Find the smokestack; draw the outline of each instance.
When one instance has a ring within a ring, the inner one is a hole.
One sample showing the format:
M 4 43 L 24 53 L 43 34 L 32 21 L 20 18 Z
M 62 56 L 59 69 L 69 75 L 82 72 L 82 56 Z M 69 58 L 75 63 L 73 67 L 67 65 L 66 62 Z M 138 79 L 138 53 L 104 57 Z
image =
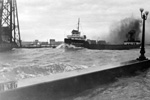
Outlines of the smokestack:
M 130 39 L 137 41 L 135 40 L 139 40 L 139 35 L 141 32 L 141 22 L 143 22 L 139 19 L 136 19 L 132 17 L 128 17 L 130 18 L 126 18 L 117 23 L 113 23 L 113 25 L 111 26 L 108 42 L 109 42 L 117 44 L 120 44 L 124 42 L 125 41 L 132 40 Z

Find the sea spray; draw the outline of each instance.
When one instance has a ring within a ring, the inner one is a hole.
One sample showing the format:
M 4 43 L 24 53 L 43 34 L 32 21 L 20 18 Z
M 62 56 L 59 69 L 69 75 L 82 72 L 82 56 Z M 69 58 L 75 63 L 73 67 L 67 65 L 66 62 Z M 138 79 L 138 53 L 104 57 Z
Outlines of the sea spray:
M 128 33 L 132 30 L 136 31 L 135 32 L 135 35 L 134 36 L 135 40 L 139 40 L 139 35 L 141 32 L 141 25 L 142 21 L 139 19 L 137 19 L 133 17 L 129 17 L 129 18 L 122 19 L 120 22 L 114 23 L 111 25 L 110 30 L 109 36 L 108 38 L 108 42 L 120 44 L 120 43 L 124 43 L 123 42 L 128 40 Z

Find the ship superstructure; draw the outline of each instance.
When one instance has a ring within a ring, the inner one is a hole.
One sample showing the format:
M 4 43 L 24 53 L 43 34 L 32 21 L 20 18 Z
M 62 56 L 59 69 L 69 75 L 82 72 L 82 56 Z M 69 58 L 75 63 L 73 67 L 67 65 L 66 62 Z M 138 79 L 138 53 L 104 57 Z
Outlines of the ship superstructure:
M 70 45 L 74 45 L 78 47 L 82 47 L 84 44 L 86 40 L 86 35 L 81 35 L 81 33 L 79 29 L 80 21 L 80 19 L 78 19 L 78 25 L 77 30 L 72 30 L 72 34 L 71 35 L 67 35 L 67 39 L 66 37 L 64 40 L 65 43 Z

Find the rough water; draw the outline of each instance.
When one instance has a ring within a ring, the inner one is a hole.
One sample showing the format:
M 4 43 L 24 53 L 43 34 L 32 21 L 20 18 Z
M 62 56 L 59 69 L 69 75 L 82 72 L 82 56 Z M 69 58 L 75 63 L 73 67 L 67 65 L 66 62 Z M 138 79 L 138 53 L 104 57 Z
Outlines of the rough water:
M 3 82 L 13 80 L 21 80 L 26 78 L 37 77 L 54 74 L 70 71 L 75 70 L 81 70 L 85 68 L 96 66 L 102 67 L 101 66 L 103 65 L 116 63 L 135 59 L 139 57 L 139 49 L 127 50 L 90 50 L 82 48 L 73 48 L 66 49 L 62 46 L 55 48 L 48 48 L 26 49 L 13 49 L 12 51 L 2 52 L 0 54 L 0 82 Z M 115 82 L 108 85 L 104 85 L 99 87 L 95 89 L 91 89 L 79 94 L 72 98 L 70 99 L 77 100 L 149 100 L 150 98 L 150 71 L 149 69 L 146 73 L 142 73 L 139 75 L 134 77 L 130 77 L 120 78 Z M 146 46 L 146 56 L 150 58 L 150 46 Z

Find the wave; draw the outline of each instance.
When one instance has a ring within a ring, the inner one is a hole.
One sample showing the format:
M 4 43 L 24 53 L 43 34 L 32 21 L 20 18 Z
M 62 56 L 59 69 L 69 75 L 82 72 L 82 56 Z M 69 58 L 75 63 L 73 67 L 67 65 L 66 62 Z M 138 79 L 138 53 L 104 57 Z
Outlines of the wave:
M 60 49 L 61 48 L 69 50 L 80 50 L 85 48 L 82 47 L 77 47 L 73 45 L 69 44 L 71 45 L 63 43 L 61 44 L 55 48 Z
M 46 64 L 40 65 L 36 64 L 20 65 L 19 65 L 15 67 L 6 67 L 0 68 L 0 75 L 3 77 L 0 77 L 0 82 L 4 81 L 5 80 L 21 80 L 23 79 L 36 77 L 48 75 L 59 73 L 71 71 L 75 70 L 79 70 L 84 69 L 89 67 L 84 65 L 63 64 L 65 63 L 48 63 L 50 64 Z

